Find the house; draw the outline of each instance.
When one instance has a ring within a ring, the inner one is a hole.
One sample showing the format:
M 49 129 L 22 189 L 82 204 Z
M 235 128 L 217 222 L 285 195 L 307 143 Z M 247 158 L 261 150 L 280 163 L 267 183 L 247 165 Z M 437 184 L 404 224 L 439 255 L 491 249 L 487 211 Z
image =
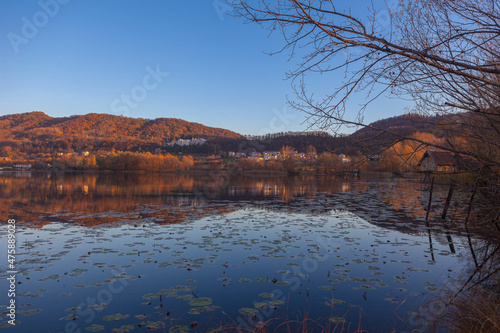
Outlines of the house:
M 351 161 L 351 159 L 344 154 L 340 154 L 338 155 L 342 162 L 343 163 L 350 163 Z
M 300 153 L 296 152 L 294 155 L 294 157 L 301 159 L 305 159 L 306 158 L 306 154 L 304 153 Z
M 192 140 L 191 138 L 191 143 L 195 145 L 201 145 L 205 143 L 206 143 L 207 140 L 202 138 L 193 138 Z
M 264 151 L 262 154 L 264 160 L 275 160 L 279 159 L 280 155 L 280 152 L 278 151 Z
M 181 146 L 200 145 L 201 145 L 207 142 L 207 140 L 206 139 L 198 138 L 193 138 L 191 139 L 184 139 L 174 140 L 171 142 L 165 145 L 172 146 L 176 145 Z
M 246 156 L 246 154 L 242 152 L 237 152 L 235 155 L 236 158 L 245 158 Z
M 416 166 L 420 167 L 420 171 L 429 173 L 432 172 L 454 172 L 458 171 L 458 163 L 457 159 L 453 153 L 447 151 L 427 150 L 422 157 Z
M 256 152 L 251 152 L 248 157 L 250 159 L 262 160 L 262 153 Z
M 17 164 L 12 167 L 16 170 L 27 170 L 31 169 L 32 165 L 30 164 Z
M 259 152 L 252 152 L 246 157 L 249 159 L 256 161 L 260 161 L 264 160 L 263 158 L 263 154 Z

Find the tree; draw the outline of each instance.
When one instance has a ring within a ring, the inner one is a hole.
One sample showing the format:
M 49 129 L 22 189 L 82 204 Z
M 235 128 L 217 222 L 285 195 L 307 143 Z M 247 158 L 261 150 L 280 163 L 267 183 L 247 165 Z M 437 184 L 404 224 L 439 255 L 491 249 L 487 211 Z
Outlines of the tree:
M 294 150 L 294 148 L 286 145 L 287 146 L 282 146 L 280 152 L 283 158 L 286 159 L 290 158 L 292 153 Z
M 318 171 L 328 174 L 331 174 L 340 170 L 342 166 L 342 162 L 338 155 L 329 153 L 323 153 L 318 159 Z
M 383 170 L 388 171 L 406 172 L 411 171 L 417 171 L 417 165 L 421 158 L 424 154 L 427 146 L 411 140 L 415 138 L 427 142 L 438 144 L 442 144 L 442 140 L 429 133 L 423 133 L 417 132 L 411 136 L 411 139 L 399 141 L 389 147 L 384 151 L 382 153 L 380 157 L 380 166 Z M 455 138 L 449 138 L 455 143 L 457 142 Z
M 0 152 L 3 157 L 11 157 L 14 153 L 14 148 L 13 150 L 12 146 L 4 146 L 1 150 Z
M 500 8 L 496 0 L 434 0 L 400 0 L 396 9 L 387 8 L 390 20 L 388 26 L 384 27 L 380 18 L 381 12 L 372 6 L 369 23 L 337 8 L 334 0 L 262 0 L 256 1 L 230 0 L 236 15 L 258 24 L 271 31 L 281 31 L 286 42 L 280 52 L 289 51 L 291 56 L 301 59 L 297 67 L 288 73 L 288 77 L 300 81 L 295 87 L 297 98 L 289 101 L 292 107 L 306 113 L 310 122 L 320 128 L 337 130 L 343 125 L 372 127 L 363 122 L 363 114 L 370 102 L 385 94 L 415 100 L 415 110 L 421 113 L 432 114 L 454 114 L 447 125 L 451 128 L 460 130 L 469 140 L 480 143 L 481 149 L 459 149 L 450 144 L 437 144 L 412 138 L 415 142 L 471 156 L 481 161 L 487 167 L 500 167 Z M 318 102 L 306 89 L 305 74 L 316 73 L 338 75 L 338 71 L 344 71 L 345 80 Z M 347 112 L 351 107 L 350 98 L 361 92 L 365 92 L 367 102 L 360 107 L 356 115 L 349 117 Z
M 311 145 L 310 144 L 307 148 L 306 153 L 307 158 L 311 160 L 316 158 L 317 154 L 317 151 L 315 147 Z

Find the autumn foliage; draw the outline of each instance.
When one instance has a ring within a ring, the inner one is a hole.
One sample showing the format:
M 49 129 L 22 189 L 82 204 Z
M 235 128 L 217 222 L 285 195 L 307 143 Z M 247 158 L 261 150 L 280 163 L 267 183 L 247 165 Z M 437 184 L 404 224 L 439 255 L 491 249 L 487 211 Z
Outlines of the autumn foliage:
M 156 171 L 171 171 L 188 170 L 192 168 L 194 161 L 191 156 L 184 156 L 180 158 L 169 154 L 158 154 L 130 152 L 113 152 L 109 154 L 96 156 L 76 156 L 70 155 L 64 156 L 55 160 L 54 164 L 55 168 L 79 170 L 81 169 L 122 170 L 129 170 L 133 171 L 137 170 Z
M 380 169 L 387 171 L 410 172 L 417 171 L 417 165 L 423 155 L 428 147 L 428 146 L 410 139 L 399 141 L 389 147 L 384 151 L 382 153 L 380 157 Z M 418 132 L 412 135 L 412 138 L 418 139 L 427 142 L 438 144 L 442 144 L 444 140 L 438 138 L 432 134 L 428 133 Z

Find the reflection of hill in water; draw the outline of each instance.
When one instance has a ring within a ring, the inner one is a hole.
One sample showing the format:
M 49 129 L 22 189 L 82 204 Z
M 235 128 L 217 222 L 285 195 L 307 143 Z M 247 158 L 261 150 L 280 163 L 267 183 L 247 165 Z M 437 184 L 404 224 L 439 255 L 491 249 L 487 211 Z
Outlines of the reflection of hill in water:
M 334 192 L 343 188 L 338 182 L 319 182 L 308 178 L 270 177 L 233 177 L 229 184 L 226 177 L 219 178 L 208 175 L 194 176 L 183 174 L 137 173 L 27 173 L 20 177 L 18 173 L 3 173 L 0 178 L 0 210 L 4 215 L 13 214 L 23 221 L 31 223 L 44 223 L 50 220 L 47 215 L 58 214 L 56 220 L 65 219 L 63 213 L 78 213 L 82 222 L 87 221 L 84 214 L 93 214 L 113 212 L 128 213 L 139 212 L 144 205 L 167 206 L 163 215 L 167 221 L 175 220 L 174 207 L 190 206 L 195 207 L 203 206 L 203 210 L 210 210 L 208 203 L 215 199 L 235 201 L 246 200 L 258 200 L 264 198 L 279 198 L 285 201 L 289 201 L 298 196 L 315 196 L 318 191 Z M 117 219 L 102 214 L 99 219 L 87 222 L 93 224 L 111 222 Z M 179 223 L 183 220 L 179 216 Z
M 336 209 L 347 210 L 372 223 L 388 228 L 394 228 L 407 233 L 423 232 L 425 212 L 422 203 L 426 201 L 424 192 L 419 190 L 420 184 L 416 181 L 401 179 L 373 179 L 357 180 L 308 177 L 264 176 L 244 176 L 232 177 L 229 181 L 227 176 L 145 173 L 64 173 L 60 174 L 34 173 L 20 177 L 14 173 L 5 173 L 0 176 L 0 210 L 4 216 L 11 214 L 32 226 L 40 226 L 55 221 L 77 223 L 83 225 L 96 225 L 121 222 L 140 223 L 143 218 L 159 223 L 178 223 L 211 215 L 228 213 L 249 206 L 284 212 L 297 213 L 320 214 Z M 435 191 L 436 203 L 442 202 L 447 191 Z M 455 216 L 460 215 L 460 205 L 452 204 Z M 439 205 L 435 205 L 434 212 L 439 212 Z

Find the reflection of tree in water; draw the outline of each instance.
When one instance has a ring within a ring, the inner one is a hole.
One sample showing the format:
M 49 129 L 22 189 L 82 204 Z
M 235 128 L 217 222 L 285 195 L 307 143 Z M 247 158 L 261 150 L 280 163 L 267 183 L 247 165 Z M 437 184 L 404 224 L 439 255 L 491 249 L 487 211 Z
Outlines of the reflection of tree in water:
M 279 198 L 285 202 L 291 202 L 298 197 L 315 197 L 320 193 L 333 193 L 344 192 L 355 188 L 361 190 L 366 187 L 365 183 L 348 180 L 337 179 L 332 177 L 320 178 L 312 176 L 299 177 L 279 176 L 272 177 L 268 176 L 241 176 L 237 177 L 232 177 L 227 189 L 222 195 L 226 195 L 230 198 L 241 197 L 253 198 L 264 197 Z
M 407 233 L 422 232 L 423 224 L 425 193 L 419 190 L 419 183 L 411 180 L 399 179 L 374 179 L 358 180 L 308 176 L 293 177 L 262 175 L 225 177 L 208 174 L 194 175 L 175 173 L 102 173 L 33 173 L 30 178 L 18 178 L 13 174 L 4 174 L 0 179 L 0 211 L 5 214 L 16 214 L 19 220 L 41 225 L 54 221 L 73 222 L 86 225 L 93 225 L 126 221 L 139 221 L 146 218 L 157 223 L 177 223 L 223 211 L 216 203 L 223 202 L 228 211 L 233 211 L 242 205 L 266 205 L 268 209 L 282 209 L 295 212 L 326 212 L 334 209 L 351 211 L 365 220 L 386 228 L 394 228 Z M 431 217 L 439 211 L 439 203 L 445 195 L 446 191 L 436 191 Z
M 498 238 L 489 240 L 474 240 L 470 242 L 470 250 L 467 260 L 469 264 L 465 269 L 462 279 L 444 288 L 437 297 L 433 297 L 421 307 L 420 315 L 428 320 L 433 331 L 444 330 L 458 332 L 500 332 L 500 242 Z M 426 316 L 422 312 L 427 312 Z
M 7 176 L 1 177 L 0 199 L 0 211 L 17 215 L 19 220 L 33 224 L 43 224 L 55 221 L 73 222 L 81 224 L 92 225 L 144 218 L 151 216 L 151 210 L 144 208 L 144 205 L 154 205 L 158 207 L 169 207 L 158 210 L 156 215 L 161 216 L 165 224 L 174 221 L 181 222 L 186 220 L 184 212 L 173 208 L 183 206 L 199 206 L 204 203 L 203 198 L 197 198 L 192 194 L 194 186 L 201 186 L 203 179 L 195 179 L 187 175 L 178 174 L 116 173 L 81 173 L 55 174 L 42 173 L 33 175 L 30 180 Z
M 213 210 L 212 200 L 249 201 L 265 198 L 278 198 L 288 203 L 297 197 L 313 197 L 319 192 L 341 192 L 344 181 L 332 179 L 320 180 L 314 178 L 273 176 L 238 176 L 224 182 L 208 174 L 196 175 L 165 173 L 101 173 L 30 173 L 30 177 L 19 177 L 14 173 L 4 173 L 0 179 L 0 210 L 4 215 L 11 214 L 16 215 L 19 221 L 41 225 L 55 221 L 62 222 L 72 222 L 89 225 L 117 222 L 124 219 L 155 217 L 155 222 L 163 223 L 182 222 L 188 219 L 187 207 L 196 207 L 196 212 Z M 145 208 L 148 204 L 154 206 L 153 212 Z
M 407 183 L 397 189 L 405 189 L 406 193 L 396 196 L 397 191 L 382 191 L 385 200 L 397 209 L 405 209 L 411 215 L 420 219 L 424 212 L 432 259 L 434 260 L 433 240 L 442 238 L 442 243 L 448 243 L 451 253 L 455 253 L 455 248 L 451 234 L 456 234 L 466 237 L 469 252 L 465 259 L 466 267 L 460 279 L 451 283 L 440 290 L 423 305 L 410 322 L 416 329 L 422 331 L 483 332 L 500 332 L 500 236 L 498 225 L 498 206 L 491 205 L 491 196 L 477 195 L 474 189 L 471 193 L 470 188 L 462 189 L 455 184 L 447 188 L 441 187 L 433 190 L 433 184 L 423 192 Z M 444 233 L 435 233 L 435 225 L 442 225 Z M 418 208 L 418 201 L 424 210 Z
M 394 179 L 385 186 L 381 186 L 377 189 L 382 198 L 392 206 L 396 210 L 404 210 L 406 214 L 416 219 L 422 219 L 426 217 L 426 211 L 429 199 L 429 189 L 423 187 L 422 183 L 414 181 L 413 182 L 403 179 Z M 429 218 L 433 218 L 441 214 L 446 200 L 448 188 L 443 185 L 439 186 L 435 185 L 433 193 L 432 208 L 429 214 Z M 450 206 L 450 214 L 453 218 L 465 220 L 465 207 L 466 194 L 462 193 L 460 189 L 456 189 Z

